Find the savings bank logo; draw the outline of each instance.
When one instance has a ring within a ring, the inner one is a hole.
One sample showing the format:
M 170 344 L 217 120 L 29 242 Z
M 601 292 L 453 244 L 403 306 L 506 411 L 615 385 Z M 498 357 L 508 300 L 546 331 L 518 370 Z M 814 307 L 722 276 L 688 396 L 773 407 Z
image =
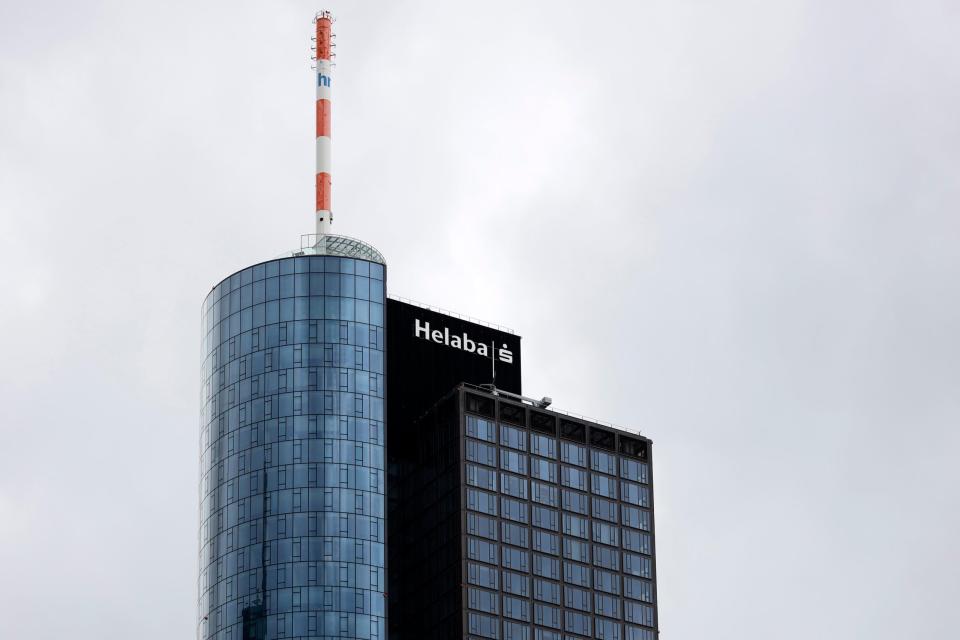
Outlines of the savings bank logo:
M 489 345 L 482 342 L 477 342 L 469 338 L 466 332 L 461 335 L 451 335 L 448 328 L 438 329 L 431 329 L 430 322 L 423 322 L 419 319 L 415 319 L 414 333 L 415 337 L 486 357 L 492 357 L 491 352 L 494 347 L 494 342 Z M 496 352 L 497 359 L 505 363 L 512 364 L 514 355 L 505 343 Z

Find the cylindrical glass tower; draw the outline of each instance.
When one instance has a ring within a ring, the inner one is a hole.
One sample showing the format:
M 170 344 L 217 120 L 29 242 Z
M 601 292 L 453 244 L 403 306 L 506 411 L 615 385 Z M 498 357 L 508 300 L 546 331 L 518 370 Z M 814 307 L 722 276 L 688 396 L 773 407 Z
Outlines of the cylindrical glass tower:
M 200 499 L 198 639 L 247 640 L 346 638 L 385 639 L 385 378 L 385 262 L 374 249 L 357 241 L 331 236 L 311 249 L 244 269 L 217 284 L 204 302 L 202 316 L 203 350 L 200 439 Z

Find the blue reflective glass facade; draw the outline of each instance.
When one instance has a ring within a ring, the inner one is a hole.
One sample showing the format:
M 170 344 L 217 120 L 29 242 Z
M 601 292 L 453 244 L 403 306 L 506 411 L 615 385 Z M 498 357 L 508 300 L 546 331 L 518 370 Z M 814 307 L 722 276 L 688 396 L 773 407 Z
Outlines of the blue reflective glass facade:
M 385 316 L 385 265 L 353 258 L 303 255 L 271 261 L 242 270 L 219 283 L 208 296 L 202 309 L 203 359 L 201 381 L 198 639 L 247 640 L 346 638 L 378 639 L 386 637 L 385 608 L 384 320 Z

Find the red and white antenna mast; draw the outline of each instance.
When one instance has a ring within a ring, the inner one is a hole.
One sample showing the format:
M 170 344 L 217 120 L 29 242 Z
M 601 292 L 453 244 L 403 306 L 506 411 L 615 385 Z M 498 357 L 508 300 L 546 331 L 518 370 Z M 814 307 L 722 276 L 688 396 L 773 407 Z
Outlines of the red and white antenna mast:
M 330 234 L 332 229 L 331 192 L 331 95 L 332 73 L 332 14 L 325 10 L 318 13 L 315 18 L 316 34 L 316 206 L 316 232 L 318 236 Z

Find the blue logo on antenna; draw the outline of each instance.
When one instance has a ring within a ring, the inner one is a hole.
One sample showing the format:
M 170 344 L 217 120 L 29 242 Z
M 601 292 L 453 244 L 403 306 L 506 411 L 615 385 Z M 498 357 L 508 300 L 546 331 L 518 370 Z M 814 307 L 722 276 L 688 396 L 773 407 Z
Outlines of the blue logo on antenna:
M 331 81 L 330 76 L 325 75 L 319 72 L 317 75 L 318 81 L 318 85 L 316 86 L 330 87 Z

